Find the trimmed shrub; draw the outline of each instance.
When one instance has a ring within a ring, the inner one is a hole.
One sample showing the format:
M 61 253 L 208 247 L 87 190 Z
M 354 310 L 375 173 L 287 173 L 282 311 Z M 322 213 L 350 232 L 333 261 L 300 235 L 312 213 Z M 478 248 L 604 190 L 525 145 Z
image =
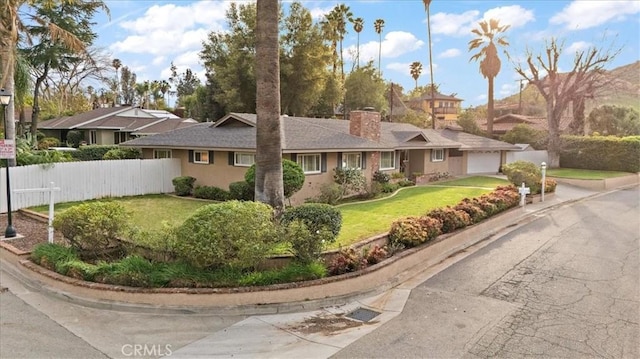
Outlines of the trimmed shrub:
M 437 219 L 424 216 L 426 217 L 409 217 L 398 220 L 393 223 L 389 232 L 388 238 L 390 243 L 395 244 L 399 243 L 404 245 L 406 247 L 414 247 L 435 238 L 441 233 L 442 223 Z
M 434 209 L 427 213 L 426 216 L 437 219 L 442 222 L 442 227 L 441 229 L 442 233 L 449 233 L 461 228 L 464 228 L 472 223 L 470 216 L 466 212 L 454 209 L 448 206 L 447 207 Z
M 221 267 L 228 266 L 233 268 L 246 269 L 255 268 L 272 250 L 277 243 L 277 229 L 272 220 L 273 216 L 272 208 L 264 203 L 244 201 L 230 201 L 201 207 L 176 230 L 177 242 L 177 254 L 186 261 L 197 268 Z
M 404 180 L 400 180 L 397 184 L 401 187 L 405 187 L 414 186 L 415 184 L 416 183 L 410 180 L 406 179 Z
M 38 141 L 38 149 L 43 150 L 43 149 L 47 149 L 50 147 L 58 147 L 61 145 L 60 140 L 54 137 L 46 137 Z
M 76 130 L 72 130 L 67 133 L 66 142 L 67 140 L 67 145 L 71 147 L 77 148 L 79 147 L 81 142 L 84 140 L 84 136 L 82 132 Z
M 383 183 L 381 187 L 381 191 L 384 193 L 392 193 L 399 189 L 400 186 L 396 183 Z
M 481 209 L 478 205 L 471 200 L 465 199 L 455 206 L 454 209 L 466 212 L 470 216 L 472 223 L 477 223 L 481 221 L 487 217 L 486 212 Z
M 560 167 L 571 168 L 601 170 L 631 172 L 633 173 L 640 172 L 640 136 L 631 136 L 622 138 L 611 136 L 562 136 L 562 149 L 560 153 Z
M 496 204 L 493 203 L 489 201 L 486 195 L 484 195 L 476 199 L 475 197 L 472 201 L 473 205 L 474 204 L 486 213 L 486 217 L 490 217 L 500 212 L 501 211 Z
M 237 182 L 230 183 L 229 187 L 229 191 L 231 199 L 242 201 L 254 201 L 255 191 L 254 187 L 250 185 L 244 181 L 239 181 Z
M 316 197 L 310 199 L 307 201 L 312 202 L 323 203 L 333 205 L 337 204 L 342 197 L 342 187 L 336 183 L 325 183 L 320 186 L 319 195 Z
M 549 178 L 545 178 L 545 193 L 554 193 L 556 189 L 557 185 L 557 181 L 553 179 Z
M 77 160 L 82 161 L 91 161 L 102 160 L 107 152 L 113 149 L 118 149 L 120 146 L 110 145 L 88 145 L 84 146 L 80 146 L 77 151 L 71 152 L 72 157 Z
M 285 198 L 289 198 L 303 187 L 305 178 L 304 172 L 299 164 L 291 160 L 283 159 L 282 162 L 283 178 L 284 194 Z M 245 173 L 245 180 L 253 189 L 255 186 L 255 163 Z
M 140 159 L 142 156 L 140 149 L 134 148 L 119 147 L 117 148 L 113 148 L 105 153 L 102 159 L 105 160 L 130 159 Z
M 53 224 L 55 229 L 61 232 L 73 248 L 77 250 L 82 258 L 98 258 L 111 256 L 115 253 L 122 254 L 123 247 L 118 238 L 128 230 L 127 219 L 129 214 L 122 205 L 114 202 L 90 202 L 71 207 L 57 215 Z
M 384 184 L 389 182 L 391 178 L 391 175 L 388 174 L 380 171 L 375 171 L 372 177 L 372 180 L 379 183 Z
M 197 198 L 213 200 L 220 201 L 226 201 L 231 199 L 231 194 L 227 191 L 218 187 L 212 186 L 196 186 L 193 192 L 193 196 Z
M 343 198 L 347 195 L 352 194 L 358 194 L 362 192 L 366 189 L 366 179 L 362 171 L 358 169 L 352 168 L 334 168 L 334 182 L 340 186 L 341 190 L 341 198 Z
M 388 254 L 385 248 L 378 245 L 374 245 L 373 247 L 365 249 L 365 253 L 364 257 L 368 265 L 373 265 L 378 263 L 382 261 L 388 257 Z
M 516 206 L 519 202 L 520 197 L 517 188 L 513 186 L 498 186 L 494 191 L 487 195 L 487 200 L 497 206 L 499 211 L 503 211 L 509 208 Z
M 520 185 L 525 182 L 525 186 L 530 188 L 531 193 L 539 193 L 542 176 L 541 170 L 537 165 L 532 162 L 526 161 L 516 161 L 502 166 L 502 172 L 506 175 L 508 180 L 517 187 L 522 186 Z
M 332 234 L 331 241 L 332 243 L 338 235 L 340 231 L 342 223 L 342 216 L 340 211 L 331 205 L 319 203 L 308 203 L 295 207 L 287 208 L 283 214 L 281 219 L 282 223 L 286 225 L 297 220 L 301 221 L 305 224 L 309 231 L 313 233 L 323 230 L 327 230 Z
M 191 195 L 193 190 L 193 186 L 196 180 L 194 177 L 188 176 L 182 176 L 171 179 L 174 186 L 175 194 L 179 196 L 187 196 Z
M 297 261 L 303 263 L 310 263 L 319 259 L 326 244 L 334 241 L 335 237 L 325 226 L 316 231 L 310 231 L 303 220 L 296 219 L 284 225 L 284 238 L 291 246 L 291 251 Z
M 366 267 L 368 261 L 360 255 L 355 249 L 351 248 L 347 248 L 339 251 L 331 260 L 328 266 L 328 270 L 330 275 L 338 275 L 356 271 Z

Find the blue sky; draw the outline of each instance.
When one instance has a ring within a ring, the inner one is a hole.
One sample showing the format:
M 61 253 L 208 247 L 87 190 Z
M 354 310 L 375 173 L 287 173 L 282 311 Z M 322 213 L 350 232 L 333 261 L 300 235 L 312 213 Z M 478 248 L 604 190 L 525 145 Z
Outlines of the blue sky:
M 471 31 L 482 19 L 495 18 L 511 26 L 506 35 L 510 45 L 507 50 L 515 61 L 523 61 L 527 49 L 538 55 L 543 49 L 546 41 L 554 37 L 563 41 L 565 50 L 560 62 L 560 70 L 569 70 L 576 51 L 591 47 L 621 49 L 608 69 L 640 60 L 640 1 L 588 0 L 565 1 L 555 0 L 499 1 L 433 0 L 431 4 L 431 20 L 434 81 L 445 95 L 455 93 L 464 100 L 463 107 L 473 106 L 486 103 L 487 82 L 479 72 L 478 62 L 469 62 L 468 42 L 472 37 Z M 177 0 L 105 0 L 111 11 L 111 17 L 99 16 L 95 28 L 99 35 L 97 44 L 134 71 L 140 80 L 168 79 L 170 62 L 174 62 L 180 70 L 190 67 L 204 80 L 204 74 L 198 56 L 208 32 L 225 30 L 225 11 L 231 2 L 214 0 L 195 1 Z M 373 59 L 377 65 L 378 49 L 378 37 L 372 24 L 378 17 L 385 21 L 382 37 L 382 70 L 385 80 L 399 83 L 408 91 L 414 87 L 414 82 L 409 73 L 409 64 L 419 60 L 424 66 L 418 85 L 429 84 L 429 77 L 426 14 L 422 0 L 395 0 L 343 1 L 351 10 L 354 16 L 364 18 L 364 28 L 360 35 L 361 64 Z M 495 98 L 499 99 L 518 92 L 518 77 L 508 59 L 502 54 L 502 70 L 495 82 Z M 352 69 L 357 37 L 351 26 L 344 42 L 345 71 Z M 312 13 L 317 21 L 339 2 L 333 1 L 301 1 Z

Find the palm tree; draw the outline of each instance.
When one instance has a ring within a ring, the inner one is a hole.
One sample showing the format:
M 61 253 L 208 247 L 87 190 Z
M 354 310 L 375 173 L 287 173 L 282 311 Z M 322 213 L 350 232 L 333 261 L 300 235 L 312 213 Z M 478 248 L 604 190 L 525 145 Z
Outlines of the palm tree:
M 381 76 L 381 42 L 382 44 L 381 36 L 384 26 L 385 23 L 383 19 L 376 19 L 374 23 L 374 27 L 375 31 L 379 36 L 379 57 L 378 61 L 379 73 Z
M 112 60 L 112 67 L 114 67 L 116 72 L 115 76 L 116 80 L 115 86 L 116 85 L 115 91 L 116 103 L 116 104 L 120 104 L 119 97 L 119 80 L 118 71 L 122 64 L 121 60 L 116 58 Z
M 166 102 L 165 104 L 168 108 L 168 102 L 169 104 L 168 98 L 165 98 L 166 95 L 169 91 L 171 86 L 167 80 L 163 80 L 161 81 L 160 82 L 159 89 L 162 94 L 163 100 L 167 101 Z
M 360 52 L 359 37 L 360 33 L 363 29 L 364 24 L 364 20 L 360 17 L 353 19 L 353 27 L 357 34 L 357 49 L 356 64 L 356 68 L 359 68 L 360 56 Z
M 333 14 L 332 17 L 335 22 L 336 32 L 338 36 L 339 44 L 339 50 L 341 70 L 342 81 L 344 81 L 344 72 L 343 49 L 343 42 L 346 32 L 346 22 L 352 22 L 352 17 L 353 15 L 349 7 L 343 4 L 338 4 L 332 11 Z
M 255 195 L 256 200 L 269 204 L 274 208 L 277 217 L 279 217 L 284 209 L 284 190 L 282 174 L 282 155 L 280 113 L 280 73 L 279 58 L 278 19 L 279 13 L 278 0 L 262 0 L 257 2 L 256 39 L 256 65 L 256 81 L 257 85 L 256 98 L 256 113 L 257 117 L 256 134 L 256 150 Z
M 434 91 L 433 83 L 434 85 L 433 75 L 432 48 L 432 44 L 430 26 L 430 6 L 431 0 L 423 0 L 423 1 L 427 15 L 428 40 L 429 44 L 429 59 L 430 81 L 431 85 L 432 83 L 431 90 L 431 100 L 430 104 L 432 120 L 432 128 L 435 129 L 435 123 L 434 108 L 435 104 Z
M 338 54 L 338 44 L 339 36 L 337 30 L 337 22 L 336 15 L 333 11 L 325 15 L 325 19 L 321 21 L 321 25 L 323 34 L 326 39 L 331 42 L 331 47 L 333 51 L 332 57 L 333 73 L 335 75 L 337 70 Z
M 414 61 L 410 66 L 410 73 L 412 77 L 415 81 L 415 87 L 417 90 L 418 86 L 418 79 L 420 76 L 422 72 L 423 67 L 421 63 L 418 61 Z
M 3 0 L 3 4 L 0 8 L 0 87 L 13 94 L 15 90 L 14 76 L 18 39 L 20 34 L 29 43 L 30 37 L 26 31 L 26 27 L 20 15 L 26 16 L 29 22 L 38 23 L 43 27 L 48 28 L 48 34 L 52 40 L 59 41 L 71 50 L 79 52 L 85 50 L 85 44 L 74 35 L 51 22 L 37 16 L 36 12 L 31 10 L 39 8 L 52 8 L 61 4 L 63 0 Z M 7 138 L 15 140 L 15 121 L 8 121 L 6 132 Z M 15 114 L 15 99 L 8 104 L 7 113 Z M 23 5 L 30 7 L 29 11 L 18 12 Z M 15 165 L 15 159 L 9 159 L 9 166 Z M 109 14 L 108 8 L 101 3 L 102 8 Z M 64 0 L 68 2 L 79 2 L 82 0 Z
M 493 19 L 479 22 L 479 28 L 471 31 L 479 37 L 469 41 L 469 51 L 479 48 L 481 49 L 469 59 L 472 61 L 476 61 L 480 60 L 480 72 L 488 81 L 487 127 L 487 132 L 490 137 L 493 133 L 494 105 L 494 79 L 500 71 L 501 66 L 501 62 L 498 56 L 496 44 L 505 47 L 509 45 L 505 37 L 499 35 L 505 32 L 509 27 L 509 25 L 499 26 L 499 20 Z M 480 48 L 483 44 L 487 44 L 484 47 Z

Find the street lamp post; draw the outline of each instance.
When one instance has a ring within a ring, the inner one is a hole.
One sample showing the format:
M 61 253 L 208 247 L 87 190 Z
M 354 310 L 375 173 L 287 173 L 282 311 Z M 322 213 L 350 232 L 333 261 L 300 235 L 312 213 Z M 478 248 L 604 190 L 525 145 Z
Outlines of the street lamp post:
M 546 172 L 547 166 L 546 162 L 542 162 L 541 165 L 542 181 L 541 186 L 542 184 L 541 195 L 541 202 L 544 202 L 544 198 L 546 189 Z
M 7 213 L 8 224 L 5 231 L 5 238 L 11 238 L 16 237 L 16 231 L 12 224 L 11 196 L 10 181 L 9 159 L 6 159 L 6 185 L 7 203 L 8 215 Z M 4 122 L 4 139 L 7 140 L 8 139 L 7 122 L 7 118 L 6 109 L 11 100 L 12 94 L 3 89 L 0 89 L 0 103 L 2 106 L 3 118 Z

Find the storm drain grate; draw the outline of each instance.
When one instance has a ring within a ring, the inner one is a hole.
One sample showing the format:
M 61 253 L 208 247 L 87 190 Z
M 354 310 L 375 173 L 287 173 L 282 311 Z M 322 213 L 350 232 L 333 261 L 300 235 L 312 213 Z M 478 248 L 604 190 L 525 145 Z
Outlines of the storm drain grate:
M 359 308 L 346 315 L 346 317 L 360 321 L 365 322 L 367 322 L 371 320 L 381 314 L 381 313 L 369 309 L 363 308 Z

